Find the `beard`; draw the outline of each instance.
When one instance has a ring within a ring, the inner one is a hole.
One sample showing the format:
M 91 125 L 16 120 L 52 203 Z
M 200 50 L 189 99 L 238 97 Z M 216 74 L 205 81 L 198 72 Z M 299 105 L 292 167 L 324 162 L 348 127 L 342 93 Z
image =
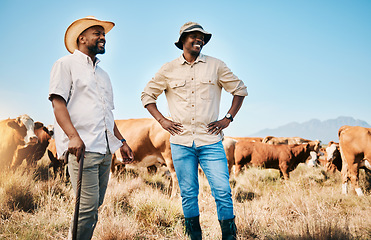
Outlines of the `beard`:
M 99 42 L 97 41 L 95 45 L 92 45 L 88 46 L 88 50 L 95 55 L 98 54 L 104 54 L 105 52 L 105 48 L 103 48 L 105 47 L 101 48 L 98 46 Z
M 201 50 L 201 49 L 198 51 L 190 51 L 190 53 L 191 55 L 196 57 L 200 54 Z

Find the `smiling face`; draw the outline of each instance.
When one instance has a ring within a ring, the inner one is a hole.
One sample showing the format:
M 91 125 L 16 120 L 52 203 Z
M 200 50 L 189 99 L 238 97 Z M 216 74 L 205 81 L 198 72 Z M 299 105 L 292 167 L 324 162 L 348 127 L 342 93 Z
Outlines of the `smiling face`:
M 201 50 L 205 43 L 204 40 L 204 34 L 200 32 L 189 32 L 191 33 L 186 33 L 184 37 L 182 39 L 183 47 L 183 51 L 188 53 L 193 56 L 198 56 L 201 51 Z
M 95 56 L 97 54 L 104 54 L 105 52 L 105 42 L 106 44 L 105 35 L 105 31 L 103 27 L 101 26 L 92 26 L 81 33 L 78 39 L 78 44 L 79 48 L 82 52 L 86 53 L 91 56 Z

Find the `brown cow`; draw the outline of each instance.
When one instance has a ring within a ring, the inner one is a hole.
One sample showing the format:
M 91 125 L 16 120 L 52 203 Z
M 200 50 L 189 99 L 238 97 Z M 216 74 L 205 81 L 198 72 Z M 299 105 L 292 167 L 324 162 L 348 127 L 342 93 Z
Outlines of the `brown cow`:
M 348 191 L 348 181 L 350 180 L 358 196 L 363 196 L 363 192 L 359 186 L 359 170 L 361 167 L 365 167 L 371 171 L 371 128 L 367 128 L 356 126 L 342 126 L 339 130 L 338 134 L 339 136 L 339 143 L 342 162 L 343 163 L 341 172 L 342 176 L 342 193 L 347 195 Z
M 274 145 L 257 142 L 253 142 L 241 140 L 236 143 L 235 150 L 235 176 L 237 176 L 244 165 L 247 165 L 257 167 L 271 168 L 280 170 L 280 175 L 284 177 L 284 179 L 289 179 L 289 172 L 295 169 L 299 163 L 304 163 L 309 156 L 310 152 L 314 150 L 315 145 L 310 145 L 309 143 L 297 145 Z
M 342 161 L 340 153 L 339 143 L 334 142 L 330 141 L 326 148 L 321 150 L 324 154 L 324 158 L 322 161 L 320 158 L 320 162 L 327 172 L 334 173 L 337 171 L 341 172 L 342 165 Z
M 170 145 L 170 133 L 163 129 L 159 123 L 154 118 L 143 118 L 141 119 L 115 120 L 117 126 L 132 150 L 134 155 L 134 161 L 131 165 L 142 167 L 147 167 L 155 165 L 159 166 L 166 165 L 172 177 L 171 197 L 174 197 L 177 192 L 175 189 L 177 189 L 178 183 L 172 160 Z M 120 161 L 121 157 L 120 151 L 116 151 L 113 160 L 111 167 L 112 172 L 114 172 L 116 166 L 120 164 L 123 165 Z
M 232 167 L 234 166 L 235 162 L 234 154 L 235 152 L 235 145 L 238 141 L 243 140 L 249 141 L 252 142 L 260 142 L 264 139 L 260 137 L 224 137 L 223 141 L 222 141 L 228 163 L 228 166 L 229 174 L 231 174 Z
M 37 138 L 34 132 L 34 121 L 27 115 L 22 115 L 14 119 L 8 119 L 0 121 L 0 134 L 1 138 L 0 145 L 0 166 L 2 170 L 7 169 L 11 166 L 12 160 L 15 152 L 18 146 L 37 144 Z
M 50 139 L 50 140 L 47 151 L 48 156 L 50 160 L 49 168 L 53 168 L 54 178 L 55 180 L 58 175 L 62 181 L 68 182 L 69 180 L 68 166 L 64 156 L 59 157 L 57 154 L 55 139 Z
M 44 155 L 47 148 L 49 144 L 49 140 L 51 139 L 53 132 L 51 132 L 40 122 L 35 122 L 34 125 L 34 132 L 38 139 L 38 141 L 36 144 L 32 145 L 18 147 L 12 163 L 11 167 L 14 171 L 19 165 L 21 165 L 25 158 L 27 162 L 27 166 L 30 167 L 35 166 L 36 162 L 41 159 Z
M 308 166 L 316 166 L 318 165 L 317 160 L 319 155 L 323 155 L 323 154 L 320 150 L 321 146 L 321 142 L 318 140 L 313 141 L 299 137 L 279 137 L 267 136 L 261 141 L 264 143 L 275 145 L 279 145 L 284 144 L 288 145 L 299 144 L 309 143 L 312 147 L 314 144 L 314 149 L 310 156 L 311 157 L 306 160 Z

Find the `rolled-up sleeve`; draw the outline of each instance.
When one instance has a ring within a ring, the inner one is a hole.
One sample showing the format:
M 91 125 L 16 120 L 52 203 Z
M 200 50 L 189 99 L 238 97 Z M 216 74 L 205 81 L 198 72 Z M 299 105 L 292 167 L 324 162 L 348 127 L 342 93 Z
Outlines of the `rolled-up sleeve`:
M 164 76 L 159 72 L 157 73 L 156 73 L 155 77 L 150 80 L 145 87 L 143 93 L 142 91 L 141 98 L 142 104 L 144 107 L 149 104 L 154 103 L 156 103 L 156 101 L 158 97 L 166 88 L 166 81 Z
M 53 65 L 50 76 L 49 95 L 49 100 L 52 94 L 57 95 L 58 95 L 64 98 L 65 101 L 68 102 L 68 100 L 72 83 L 72 80 L 71 75 L 66 65 L 67 64 L 62 61 L 58 61 Z
M 218 67 L 218 71 L 219 83 L 225 90 L 233 95 L 242 96 L 246 96 L 248 95 L 247 88 L 242 80 L 241 80 L 235 75 L 233 73 L 226 65 L 224 62 L 220 61 L 220 66 Z

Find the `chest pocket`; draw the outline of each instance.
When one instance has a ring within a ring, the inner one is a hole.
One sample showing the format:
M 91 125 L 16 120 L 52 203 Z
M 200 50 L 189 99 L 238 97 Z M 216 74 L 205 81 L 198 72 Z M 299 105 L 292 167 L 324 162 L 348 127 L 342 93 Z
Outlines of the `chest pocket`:
M 200 80 L 200 95 L 201 99 L 206 100 L 210 100 L 214 99 L 214 97 L 216 93 L 215 89 L 217 86 L 215 80 L 209 78 L 205 78 Z
M 169 94 L 170 92 L 175 95 L 178 100 L 185 101 L 186 101 L 187 96 L 186 81 L 184 80 L 173 80 L 169 81 L 169 91 L 170 89 Z

